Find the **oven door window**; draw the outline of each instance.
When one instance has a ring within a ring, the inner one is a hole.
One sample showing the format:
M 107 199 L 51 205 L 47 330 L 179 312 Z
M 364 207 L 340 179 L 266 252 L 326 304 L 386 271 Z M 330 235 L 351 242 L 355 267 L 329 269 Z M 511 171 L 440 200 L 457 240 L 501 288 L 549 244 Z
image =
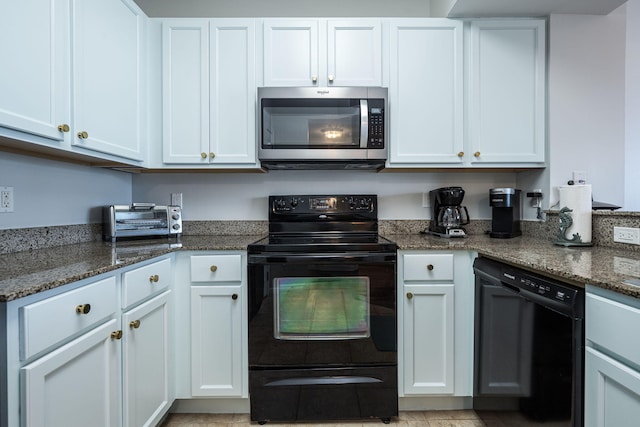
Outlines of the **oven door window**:
M 316 148 L 358 148 L 360 144 L 360 99 L 263 99 L 262 104 L 262 148 L 284 148 L 293 149 Z
M 274 307 L 274 338 L 284 340 L 336 340 L 366 338 L 370 336 L 369 287 L 369 277 L 350 276 L 348 277 L 283 277 L 274 279 L 275 302 Z

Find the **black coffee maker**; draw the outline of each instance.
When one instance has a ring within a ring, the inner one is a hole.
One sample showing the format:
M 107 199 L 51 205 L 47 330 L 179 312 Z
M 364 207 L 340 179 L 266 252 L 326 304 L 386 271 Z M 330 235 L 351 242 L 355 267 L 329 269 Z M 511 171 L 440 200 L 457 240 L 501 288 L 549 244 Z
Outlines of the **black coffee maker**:
M 490 237 L 497 238 L 511 238 L 521 235 L 521 217 L 522 207 L 521 190 L 513 188 L 495 188 L 490 190 L 490 205 L 492 208 L 492 219 Z
M 466 232 L 463 226 L 469 224 L 469 217 L 467 208 L 461 205 L 465 192 L 461 187 L 444 187 L 433 190 L 429 192 L 430 201 L 432 209 L 432 216 L 429 228 L 429 233 L 443 237 L 464 237 Z

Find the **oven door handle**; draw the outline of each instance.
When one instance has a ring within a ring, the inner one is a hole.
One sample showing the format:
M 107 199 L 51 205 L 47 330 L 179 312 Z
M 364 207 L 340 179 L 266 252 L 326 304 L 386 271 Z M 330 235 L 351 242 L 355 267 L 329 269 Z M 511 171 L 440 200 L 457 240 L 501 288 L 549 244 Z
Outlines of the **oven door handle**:
M 248 257 L 248 264 L 270 264 L 293 263 L 334 263 L 338 262 L 361 263 L 365 262 L 370 263 L 378 263 L 382 262 L 389 263 L 396 263 L 396 252 L 393 253 L 324 253 L 302 254 L 250 254 Z

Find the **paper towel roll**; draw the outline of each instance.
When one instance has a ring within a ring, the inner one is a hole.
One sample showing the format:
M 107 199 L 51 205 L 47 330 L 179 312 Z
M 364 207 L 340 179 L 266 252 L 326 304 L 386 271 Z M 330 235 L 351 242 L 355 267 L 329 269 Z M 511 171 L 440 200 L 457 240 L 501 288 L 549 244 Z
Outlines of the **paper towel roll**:
M 572 240 L 575 234 L 579 234 L 583 244 L 590 244 L 592 240 L 592 194 L 591 185 L 569 185 L 565 186 L 559 186 L 559 207 L 561 210 L 565 207 L 573 210 L 570 213 L 573 223 L 567 230 L 565 234 L 565 239 Z

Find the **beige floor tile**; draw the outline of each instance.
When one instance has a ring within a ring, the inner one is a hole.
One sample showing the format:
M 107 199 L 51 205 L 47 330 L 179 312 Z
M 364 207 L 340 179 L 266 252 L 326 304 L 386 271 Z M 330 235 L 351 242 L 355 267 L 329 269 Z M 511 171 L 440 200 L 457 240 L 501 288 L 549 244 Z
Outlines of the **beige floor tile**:
M 402 411 L 397 418 L 392 419 L 389 425 L 393 427 L 485 427 L 474 411 Z M 250 422 L 249 414 L 170 414 L 160 427 L 255 427 L 260 425 Z M 301 423 L 297 424 L 285 423 L 267 423 L 266 427 L 381 427 L 386 426 L 379 420 L 375 419 L 367 421 L 341 422 L 331 423 Z

